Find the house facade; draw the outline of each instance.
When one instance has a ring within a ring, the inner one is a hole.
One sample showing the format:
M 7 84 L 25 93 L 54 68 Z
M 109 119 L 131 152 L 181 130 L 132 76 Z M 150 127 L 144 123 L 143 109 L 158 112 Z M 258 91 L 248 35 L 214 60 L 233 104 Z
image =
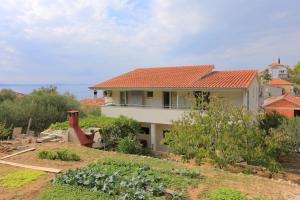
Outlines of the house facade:
M 288 72 L 289 66 L 285 64 L 281 64 L 281 62 L 279 58 L 277 62 L 274 62 L 269 65 L 268 64 L 268 68 L 269 74 L 270 74 L 272 79 L 283 78 L 288 78 Z
M 280 96 L 267 99 L 264 102 L 263 107 L 266 112 L 270 112 L 275 111 L 289 118 L 298 117 L 300 116 L 300 98 L 293 96 L 287 93 L 287 94 L 282 95 Z
M 172 121 L 177 120 L 186 112 L 190 111 L 194 97 L 200 94 L 205 97 L 214 96 L 221 98 L 227 99 L 235 104 L 246 108 L 254 112 L 258 111 L 259 105 L 259 92 L 260 88 L 257 71 L 253 70 L 219 71 L 214 71 L 214 65 L 201 65 L 197 66 L 162 67 L 160 68 L 140 68 L 103 82 L 101 82 L 89 88 L 93 90 L 104 90 L 105 105 L 101 107 L 103 115 L 114 117 L 122 115 L 135 119 L 141 123 L 142 129 L 138 137 L 143 145 L 155 151 L 167 151 L 168 147 L 160 142 L 171 127 Z

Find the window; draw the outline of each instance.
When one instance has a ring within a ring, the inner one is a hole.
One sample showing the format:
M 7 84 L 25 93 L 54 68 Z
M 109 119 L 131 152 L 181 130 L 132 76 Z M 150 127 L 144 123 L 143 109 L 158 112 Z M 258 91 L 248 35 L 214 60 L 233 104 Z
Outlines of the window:
M 139 141 L 141 144 L 143 148 L 147 148 L 148 146 L 147 140 L 141 140 L 143 139 L 139 140 Z
M 147 91 L 147 98 L 153 98 L 153 91 Z
M 106 90 L 103 92 L 103 96 L 106 97 L 112 97 L 112 91 L 110 90 Z
M 146 127 L 141 127 L 141 129 L 140 133 L 143 134 L 149 135 L 150 133 L 150 128 Z

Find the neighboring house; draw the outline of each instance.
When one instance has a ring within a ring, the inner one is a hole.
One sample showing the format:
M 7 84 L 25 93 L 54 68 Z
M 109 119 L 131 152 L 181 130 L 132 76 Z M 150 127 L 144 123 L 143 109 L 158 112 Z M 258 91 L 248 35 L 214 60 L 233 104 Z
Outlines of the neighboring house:
M 283 93 L 283 89 L 279 87 L 274 86 L 267 84 L 262 84 L 261 89 L 262 87 L 262 100 L 264 101 L 266 99 L 273 97 L 281 96 Z
M 215 96 L 228 99 L 237 105 L 245 107 L 254 112 L 258 111 L 259 105 L 259 83 L 257 71 L 253 70 L 219 71 L 213 71 L 215 65 L 200 65 L 196 66 L 162 67 L 160 68 L 139 68 L 106 81 L 99 83 L 89 89 L 98 90 L 103 90 L 105 98 L 105 105 L 101 108 L 104 115 L 115 117 L 122 115 L 132 118 L 140 122 L 142 127 L 142 133 L 138 136 L 143 145 L 150 148 L 155 151 L 167 151 L 167 146 L 159 142 L 164 138 L 165 133 L 169 131 L 173 120 L 177 120 L 187 111 L 192 107 L 192 99 L 197 95 L 201 94 L 206 97 Z
M 277 62 L 273 62 L 272 64 L 268 65 L 268 69 L 269 73 L 270 74 L 272 79 L 283 78 L 288 78 L 288 72 L 289 66 L 285 64 L 281 64 L 281 62 L 279 58 Z
M 285 93 L 294 94 L 293 85 L 293 84 L 288 81 L 278 78 L 277 78 L 270 80 L 268 83 L 269 85 L 274 87 L 281 88 L 282 90 L 282 94 L 287 94 Z
M 284 95 L 272 98 L 266 99 L 264 102 L 263 107 L 266 112 L 269 112 L 276 111 L 284 115 L 289 118 L 295 117 L 296 116 L 300 116 L 300 98 L 298 98 L 289 94 L 286 94 Z

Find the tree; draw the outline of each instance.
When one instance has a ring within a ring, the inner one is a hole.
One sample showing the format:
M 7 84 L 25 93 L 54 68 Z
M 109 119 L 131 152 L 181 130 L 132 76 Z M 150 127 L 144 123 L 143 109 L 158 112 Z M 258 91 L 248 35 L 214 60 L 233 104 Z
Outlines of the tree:
M 264 80 L 268 81 L 272 79 L 271 75 L 269 73 L 268 69 L 267 69 L 263 71 L 261 75 L 261 76 L 263 79 Z
M 199 164 L 203 158 L 211 159 L 220 168 L 224 167 L 228 164 L 232 164 L 241 161 L 247 161 L 249 164 L 262 165 L 273 171 L 277 171 L 280 166 L 277 161 L 277 156 L 281 153 L 283 143 L 291 137 L 285 137 L 283 132 L 270 131 L 268 134 L 258 126 L 254 119 L 253 114 L 249 111 L 233 104 L 223 99 L 214 98 L 210 98 L 210 103 L 203 103 L 198 110 L 194 110 L 183 115 L 181 119 L 174 122 L 173 127 L 170 132 L 166 134 L 166 139 L 162 142 L 167 142 L 171 150 L 175 153 L 183 156 L 184 159 L 191 159 L 195 158 Z M 278 138 L 285 138 L 279 140 Z
M 37 131 L 41 131 L 48 127 L 52 123 L 65 121 L 67 117 L 67 111 L 74 109 L 79 109 L 79 102 L 71 95 L 67 93 L 65 94 L 59 94 L 55 87 L 48 87 L 35 90 L 30 94 L 18 99 L 7 100 L 0 103 L 0 121 L 4 121 L 9 125 L 24 127 L 26 127 L 30 118 L 32 118 L 32 122 L 31 129 Z
M 300 61 L 298 61 L 294 67 L 294 72 L 295 74 L 300 76 Z
M 17 97 L 15 92 L 13 90 L 7 89 L 3 89 L 1 90 L 0 91 L 0 103 L 6 100 L 13 100 L 17 98 L 15 97 Z

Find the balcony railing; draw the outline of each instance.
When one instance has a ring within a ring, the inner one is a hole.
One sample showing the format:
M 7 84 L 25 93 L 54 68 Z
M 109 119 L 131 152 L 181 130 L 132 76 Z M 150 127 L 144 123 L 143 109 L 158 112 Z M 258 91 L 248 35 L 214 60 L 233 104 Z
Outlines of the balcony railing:
M 123 115 L 134 119 L 140 122 L 150 123 L 171 124 L 173 120 L 178 120 L 184 113 L 189 111 L 189 109 L 167 107 L 169 108 L 161 107 L 156 107 L 140 105 L 124 105 L 108 104 L 104 106 L 102 106 L 102 113 L 107 116 L 113 117 L 117 117 L 121 115 Z

